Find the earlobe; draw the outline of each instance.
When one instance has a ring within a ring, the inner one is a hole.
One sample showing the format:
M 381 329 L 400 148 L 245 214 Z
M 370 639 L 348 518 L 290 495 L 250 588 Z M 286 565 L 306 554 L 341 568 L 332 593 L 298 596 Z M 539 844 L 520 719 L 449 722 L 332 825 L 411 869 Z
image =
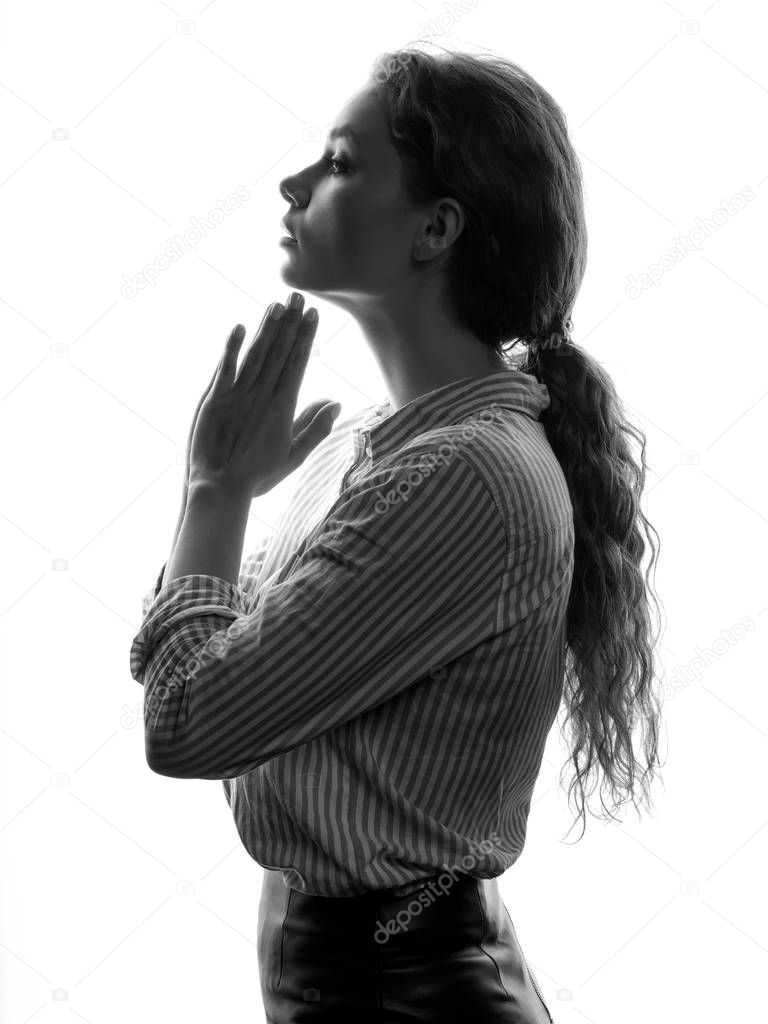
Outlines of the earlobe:
M 441 239 L 431 234 L 432 228 L 428 226 L 420 235 L 416 241 L 414 248 L 414 257 L 418 260 L 430 259 L 437 248 L 440 248 Z
M 419 238 L 414 249 L 414 257 L 418 260 L 430 259 L 447 248 L 447 242 L 445 236 L 441 235 L 430 234 L 431 228 L 428 228 Z

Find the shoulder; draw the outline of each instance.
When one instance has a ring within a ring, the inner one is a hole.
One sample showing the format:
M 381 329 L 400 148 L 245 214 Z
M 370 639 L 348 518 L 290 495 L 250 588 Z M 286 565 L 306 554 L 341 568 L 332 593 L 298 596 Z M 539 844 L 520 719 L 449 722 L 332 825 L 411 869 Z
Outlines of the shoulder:
M 474 416 L 465 421 L 435 430 L 420 441 L 439 453 L 451 452 L 478 477 L 493 500 L 509 534 L 521 538 L 524 534 L 541 535 L 568 528 L 572 523 L 573 510 L 565 476 L 540 421 L 518 411 L 501 407 L 481 420 Z
M 433 444 L 423 437 L 384 457 L 351 483 L 338 498 L 323 527 L 326 537 L 332 537 L 337 544 L 361 543 L 391 555 L 410 551 L 414 560 L 426 555 L 426 550 L 447 544 L 465 546 L 481 542 L 503 552 L 506 546 L 506 528 L 497 503 L 482 474 L 458 449 Z

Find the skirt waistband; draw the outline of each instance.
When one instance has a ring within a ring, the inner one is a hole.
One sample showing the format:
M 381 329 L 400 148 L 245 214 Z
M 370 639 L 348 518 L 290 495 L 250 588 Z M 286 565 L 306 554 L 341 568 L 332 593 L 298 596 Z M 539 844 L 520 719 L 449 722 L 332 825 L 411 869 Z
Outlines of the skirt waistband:
M 427 887 L 430 882 L 437 880 L 441 875 L 435 874 L 419 879 L 404 883 L 400 885 L 388 888 L 383 891 L 397 898 L 404 897 Z
M 258 957 L 263 1002 L 269 1024 L 291 1024 L 308 1018 L 320 1024 L 357 1024 L 361 1021 L 400 1019 L 447 1024 L 551 1024 L 552 1018 L 520 946 L 496 878 L 477 878 L 461 873 L 432 875 L 388 889 L 371 890 L 356 897 L 332 898 L 309 895 L 285 886 L 279 872 L 265 870 L 258 919 Z

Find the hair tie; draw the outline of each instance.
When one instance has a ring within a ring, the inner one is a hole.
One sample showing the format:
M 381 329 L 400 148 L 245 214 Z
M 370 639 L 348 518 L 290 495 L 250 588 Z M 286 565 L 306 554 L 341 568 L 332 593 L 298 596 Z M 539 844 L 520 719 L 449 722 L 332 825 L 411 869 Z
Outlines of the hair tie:
M 545 349 L 552 349 L 556 350 L 566 346 L 572 343 L 571 334 L 573 327 L 573 323 L 570 317 L 564 322 L 561 330 L 552 332 L 549 336 L 545 337 L 541 336 L 534 336 L 528 343 L 530 348 L 534 348 L 538 351 Z

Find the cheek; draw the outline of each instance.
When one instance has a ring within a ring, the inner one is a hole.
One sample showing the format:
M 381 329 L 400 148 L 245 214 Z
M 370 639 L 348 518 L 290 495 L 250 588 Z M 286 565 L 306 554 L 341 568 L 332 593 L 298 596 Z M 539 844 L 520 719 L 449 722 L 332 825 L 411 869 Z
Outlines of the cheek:
M 341 247 L 348 247 L 354 243 L 356 238 L 366 232 L 366 208 L 352 195 L 339 193 L 325 195 L 320 203 L 313 209 L 311 218 L 307 221 L 308 234 L 323 248 L 327 247 L 334 251 Z
M 312 224 L 311 234 L 325 254 L 323 258 L 333 262 L 335 266 L 344 265 L 352 267 L 358 262 L 370 263 L 380 229 L 380 223 L 375 211 L 371 209 L 370 204 L 361 202 L 352 195 L 340 196 L 333 197 Z
M 384 216 L 376 216 L 369 211 L 366 219 L 360 218 L 354 223 L 344 241 L 343 246 L 346 258 L 350 266 L 366 267 L 368 271 L 385 271 L 402 258 L 403 240 L 394 230 L 390 220 Z
M 339 218 L 339 226 L 348 246 L 368 262 L 389 262 L 394 255 L 402 251 L 404 243 L 404 230 L 397 213 L 390 202 L 383 199 L 372 202 L 370 196 L 366 196 L 364 202 L 351 203 Z
M 360 270 L 364 267 L 370 270 L 380 267 L 390 267 L 394 261 L 408 260 L 408 240 L 405 235 L 402 210 L 397 203 L 397 197 L 388 193 L 385 185 L 377 196 L 371 184 L 361 182 L 359 187 L 351 183 L 338 186 L 337 190 L 326 193 L 307 224 L 308 234 L 318 246 L 317 253 L 319 261 L 332 261 L 334 266 Z

